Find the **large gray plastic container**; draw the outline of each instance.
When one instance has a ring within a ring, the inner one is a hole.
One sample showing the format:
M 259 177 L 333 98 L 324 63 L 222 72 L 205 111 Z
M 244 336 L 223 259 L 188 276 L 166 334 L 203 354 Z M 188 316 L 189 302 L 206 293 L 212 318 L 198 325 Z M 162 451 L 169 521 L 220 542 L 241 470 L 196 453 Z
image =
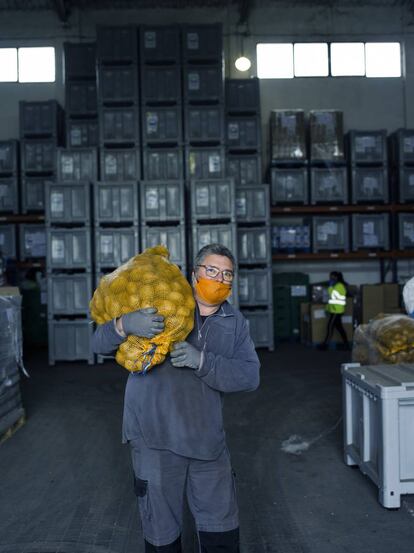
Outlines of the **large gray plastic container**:
M 221 63 L 223 54 L 223 30 L 221 24 L 213 23 L 215 24 L 198 24 L 196 25 L 190 24 L 183 26 L 182 30 L 183 50 L 183 58 L 185 62 L 214 62 Z
M 224 221 L 235 222 L 235 186 L 233 178 L 226 179 L 194 180 L 190 181 L 191 205 L 191 217 L 193 224 L 204 221 Z
M 414 365 L 392 365 L 364 366 L 351 363 L 342 365 L 344 459 L 347 466 L 358 466 L 363 474 L 367 476 L 377 485 L 379 502 L 386 508 L 397 508 L 401 506 L 401 495 L 414 493 L 414 442 L 412 438 L 413 432 L 414 400 Z
M 68 148 L 86 148 L 98 146 L 99 140 L 99 126 L 97 120 L 76 120 L 66 119 L 67 143 Z
M 18 183 L 16 177 L 0 177 L 0 213 L 11 213 L 16 214 L 19 212 L 18 197 Z
M 19 101 L 19 117 L 20 137 L 39 136 L 51 136 L 58 137 L 61 129 L 62 117 L 62 109 L 56 100 L 49 100 L 45 101 Z
M 20 260 L 22 261 L 34 258 L 42 258 L 46 257 L 46 227 L 41 224 L 21 224 L 19 226 L 19 242 Z
M 91 221 L 91 188 L 90 183 L 84 183 L 77 182 L 69 184 L 46 184 L 46 208 L 45 212 L 46 224 L 59 224 L 72 223 L 90 225 Z
M 226 159 L 227 167 L 227 174 L 235 179 L 236 186 L 248 184 L 258 184 L 262 182 L 261 173 L 262 175 L 261 164 L 261 158 L 260 154 L 249 155 L 245 154 L 240 155 L 228 154 Z
M 229 113 L 260 113 L 260 82 L 258 78 L 250 78 L 246 79 L 225 79 L 225 95 L 226 111 Z
M 99 123 L 100 140 L 103 145 L 138 145 L 140 141 L 139 116 L 137 106 L 129 106 L 127 107 L 101 107 L 99 117 L 100 125 Z
M 388 157 L 387 152 L 387 130 L 381 130 L 368 131 L 358 130 L 351 130 L 348 134 L 348 138 L 349 158 L 352 164 L 374 163 L 378 163 L 386 165 Z
M 53 184 L 54 180 L 50 180 L 50 177 L 23 177 L 21 183 L 21 203 L 22 213 L 25 214 L 29 212 L 35 212 L 44 211 L 45 207 L 45 196 L 47 183 Z
M 352 248 L 354 252 L 362 249 L 369 249 L 378 250 L 376 249 L 386 250 L 390 250 L 390 219 L 389 214 L 383 213 L 385 214 L 352 214 Z
M 138 77 L 136 65 L 120 66 L 115 65 L 111 66 L 102 65 L 98 67 L 99 102 L 103 104 L 130 103 L 136 103 L 138 100 Z
M 101 180 L 105 182 L 123 182 L 140 180 L 141 176 L 141 172 L 140 149 L 100 149 L 100 162 Z
M 285 168 L 271 168 L 272 198 L 272 205 L 285 204 L 307 204 L 309 200 L 308 168 L 304 166 L 305 167 Z
M 414 167 L 400 167 L 398 171 L 398 179 L 399 197 L 399 201 L 402 203 L 410 202 L 414 201 Z
M 396 165 L 410 164 L 410 165 L 414 164 L 414 129 L 399 129 L 391 135 L 391 138 L 390 142 L 392 154 L 392 162 Z
M 144 180 L 154 180 L 158 181 L 163 180 L 183 180 L 183 162 L 181 149 L 177 148 L 148 148 L 143 151 L 143 166 Z
M 183 181 L 141 181 L 140 186 L 140 191 L 141 223 L 148 223 L 175 222 L 183 221 L 185 217 L 184 206 L 184 185 Z
M 181 50 L 180 47 L 180 30 L 178 25 L 149 25 L 145 26 L 141 26 L 140 33 L 140 55 L 142 64 L 179 63 Z
M 185 107 L 184 117 L 185 133 L 185 141 L 192 143 L 211 143 L 224 141 L 224 111 L 222 105 L 215 105 L 199 106 L 189 105 Z
M 65 108 L 68 115 L 77 117 L 90 116 L 96 116 L 97 112 L 97 88 L 95 82 L 87 81 L 76 81 L 78 82 L 69 81 L 65 83 Z
M 255 115 L 228 115 L 226 121 L 226 141 L 227 147 L 231 150 L 259 150 L 261 145 L 261 133 L 262 131 L 259 117 Z
M 239 264 L 253 265 L 260 264 L 271 264 L 271 251 L 270 226 L 267 225 L 262 227 L 248 227 L 244 228 L 240 227 L 237 230 L 238 244 L 237 248 L 238 252 L 238 260 Z
M 56 171 L 56 141 L 53 139 L 26 139 L 21 141 L 22 170 L 26 173 L 50 173 Z
M 398 216 L 398 246 L 400 250 L 410 249 L 414 248 L 414 214 L 410 213 L 399 213 Z
M 227 247 L 233 254 L 237 260 L 237 249 L 236 226 L 233 222 L 229 224 L 205 225 L 194 225 L 192 228 L 192 256 L 193 260 L 199 250 L 203 247 L 212 243 L 218 243 Z
M 6 141 L 0 141 L 0 175 L 12 175 L 18 173 L 18 144 L 16 140 L 8 140 Z
M 256 348 L 266 348 L 273 352 L 274 346 L 274 340 L 273 309 L 262 309 L 252 310 L 242 309 L 241 312 L 248 321 L 250 334 Z
M 97 269 L 104 268 L 115 268 L 124 263 L 137 254 L 139 249 L 138 234 L 138 229 L 133 227 L 128 228 L 99 228 L 95 229 L 95 263 Z
M 182 123 L 181 106 L 148 106 L 142 108 L 142 141 L 147 144 L 182 143 Z
M 313 252 L 326 251 L 343 251 L 348 252 L 350 247 L 349 234 L 349 217 L 346 215 L 342 216 L 314 216 L 312 219 Z
M 112 26 L 97 26 L 97 63 L 109 64 L 120 63 L 124 64 L 137 63 L 138 53 L 138 30 L 136 25 L 129 25 L 121 26 L 116 25 Z
M 91 259 L 91 231 L 90 227 L 84 227 L 82 228 L 72 228 L 68 229 L 60 228 L 47 228 L 47 269 L 49 272 L 53 270 L 63 270 L 82 269 L 90 272 L 92 268 Z
M 96 43 L 94 42 L 90 43 L 64 42 L 64 49 L 65 81 L 69 80 L 96 79 Z
M 272 268 L 261 268 L 259 269 L 240 269 L 238 273 L 239 303 L 241 307 L 254 307 L 261 306 L 272 307 Z
M 89 305 L 92 295 L 92 278 L 91 273 L 84 273 L 80 274 L 49 274 L 47 282 L 48 306 L 48 313 L 49 317 L 59 316 L 64 315 L 68 316 L 75 315 L 87 315 L 89 312 Z
M 339 203 L 344 204 L 348 203 L 348 190 L 347 167 L 312 167 L 310 171 L 311 204 L 324 203 Z
M 142 250 L 162 244 L 166 246 L 170 253 L 170 261 L 182 267 L 186 265 L 186 255 L 185 232 L 185 228 L 184 223 L 173 227 L 167 226 L 163 227 L 147 226 L 142 226 Z
M 85 360 L 90 364 L 94 364 L 94 356 L 91 346 L 91 341 L 94 329 L 91 321 L 85 319 L 80 320 L 49 320 L 48 327 L 49 357 L 49 365 L 53 365 L 58 361 L 70 361 Z
M 216 65 L 200 65 L 196 66 L 190 65 L 184 66 L 183 74 L 184 86 L 184 98 L 187 103 L 222 103 L 224 99 L 224 91 L 223 68 L 221 63 Z
M 351 172 L 352 194 L 352 203 L 356 204 L 364 202 L 380 202 L 387 203 L 389 199 L 388 172 L 387 167 L 354 167 Z
M 269 188 L 269 184 L 258 184 L 254 185 L 241 185 L 237 186 L 235 194 L 236 198 L 236 219 L 238 223 L 247 223 L 266 222 L 266 224 L 270 224 L 270 209 Z
M 6 225 L 0 225 L 0 250 L 5 258 L 16 259 L 17 255 L 16 238 L 16 225 L 12 224 L 8 224 Z
M 97 149 L 93 148 L 89 148 L 85 149 L 76 149 L 72 150 L 64 149 L 58 149 L 57 157 L 58 173 L 58 181 L 62 183 L 79 182 L 94 182 L 97 178 Z
M 112 183 L 98 182 L 93 185 L 94 193 L 94 218 L 95 224 L 128 223 L 138 224 L 138 188 L 139 186 L 137 182 L 127 183 Z
M 146 65 L 141 67 L 141 85 L 142 103 L 146 105 L 173 104 L 177 104 L 181 102 L 181 75 L 180 66 L 176 65 L 164 66 L 148 66 Z
M 187 179 L 200 179 L 223 178 L 226 176 L 225 169 L 225 157 L 224 148 L 219 146 L 214 147 L 210 147 L 186 148 L 186 175 Z

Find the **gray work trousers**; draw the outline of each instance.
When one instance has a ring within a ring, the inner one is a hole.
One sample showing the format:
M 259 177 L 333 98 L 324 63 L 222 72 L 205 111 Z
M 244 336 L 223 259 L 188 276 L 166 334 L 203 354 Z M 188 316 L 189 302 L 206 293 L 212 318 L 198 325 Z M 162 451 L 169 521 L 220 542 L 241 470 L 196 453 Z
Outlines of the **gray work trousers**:
M 227 448 L 225 447 L 217 459 L 207 461 L 184 457 L 167 450 L 150 449 L 146 446 L 142 436 L 129 440 L 135 479 L 135 492 L 138 498 L 138 504 L 145 540 L 156 546 L 168 545 L 173 542 L 181 535 L 184 494 L 186 493 L 189 506 L 195 520 L 197 532 L 227 532 L 239 526 L 234 477 Z

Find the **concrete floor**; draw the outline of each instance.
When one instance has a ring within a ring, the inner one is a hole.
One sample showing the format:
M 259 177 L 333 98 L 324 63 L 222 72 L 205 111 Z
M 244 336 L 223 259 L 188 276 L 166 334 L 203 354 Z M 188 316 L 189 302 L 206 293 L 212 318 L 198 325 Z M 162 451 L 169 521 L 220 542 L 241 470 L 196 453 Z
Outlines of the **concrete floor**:
M 341 395 L 340 364 L 348 360 L 350 354 L 332 351 L 321 352 L 286 343 L 273 353 L 261 352 L 262 380 L 260 389 L 256 393 L 232 395 L 226 398 L 225 413 L 228 441 L 237 478 L 241 523 L 242 553 L 276 552 L 281 553 L 412 553 L 414 545 L 414 496 L 404 496 L 401 509 L 388 512 L 378 504 L 376 487 L 356 469 L 345 466 L 342 460 Z M 45 353 L 26 354 L 26 365 L 32 377 L 22 383 L 28 421 L 15 435 L 0 446 L 0 553 L 141 553 L 143 549 L 133 492 L 128 448 L 120 444 L 120 433 L 123 390 L 127 373 L 113 363 L 92 367 L 82 363 L 61 364 L 48 368 Z M 293 436 L 296 443 L 309 442 L 309 448 L 300 455 L 285 453 L 281 444 Z M 191 538 L 190 529 L 184 531 L 186 552 L 190 551 Z

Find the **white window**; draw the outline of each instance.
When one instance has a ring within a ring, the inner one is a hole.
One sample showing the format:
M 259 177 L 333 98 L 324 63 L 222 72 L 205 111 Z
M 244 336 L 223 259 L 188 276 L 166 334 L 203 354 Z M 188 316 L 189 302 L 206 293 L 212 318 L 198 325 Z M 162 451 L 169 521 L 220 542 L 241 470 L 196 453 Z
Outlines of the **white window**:
M 256 48 L 257 62 L 257 74 L 259 78 L 293 78 L 293 45 L 290 43 L 281 43 L 271 44 L 259 43 Z
M 19 83 L 20 82 L 24 83 L 35 82 L 55 82 L 55 49 L 52 47 L 31 47 L 27 48 L 18 48 Z
M 294 46 L 294 71 L 295 77 L 309 77 L 313 76 L 318 77 L 325 77 L 329 75 L 328 47 L 328 43 L 296 43 Z
M 365 76 L 365 50 L 364 43 L 331 43 L 331 76 Z
M 0 48 L 0 82 L 17 82 L 17 48 Z
M 377 43 L 371 42 L 365 44 L 366 70 L 366 77 L 401 77 L 401 59 L 400 44 L 391 42 L 387 43 Z

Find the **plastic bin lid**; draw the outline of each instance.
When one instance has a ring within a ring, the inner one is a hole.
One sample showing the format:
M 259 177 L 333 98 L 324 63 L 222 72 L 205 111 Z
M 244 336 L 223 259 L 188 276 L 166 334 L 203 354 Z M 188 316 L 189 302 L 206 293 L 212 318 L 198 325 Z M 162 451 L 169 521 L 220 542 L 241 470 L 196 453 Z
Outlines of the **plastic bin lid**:
M 349 378 L 360 387 L 382 398 L 399 397 L 404 393 L 404 397 L 414 397 L 414 364 L 378 365 L 361 366 L 355 363 L 342 365 L 342 373 L 345 378 Z

